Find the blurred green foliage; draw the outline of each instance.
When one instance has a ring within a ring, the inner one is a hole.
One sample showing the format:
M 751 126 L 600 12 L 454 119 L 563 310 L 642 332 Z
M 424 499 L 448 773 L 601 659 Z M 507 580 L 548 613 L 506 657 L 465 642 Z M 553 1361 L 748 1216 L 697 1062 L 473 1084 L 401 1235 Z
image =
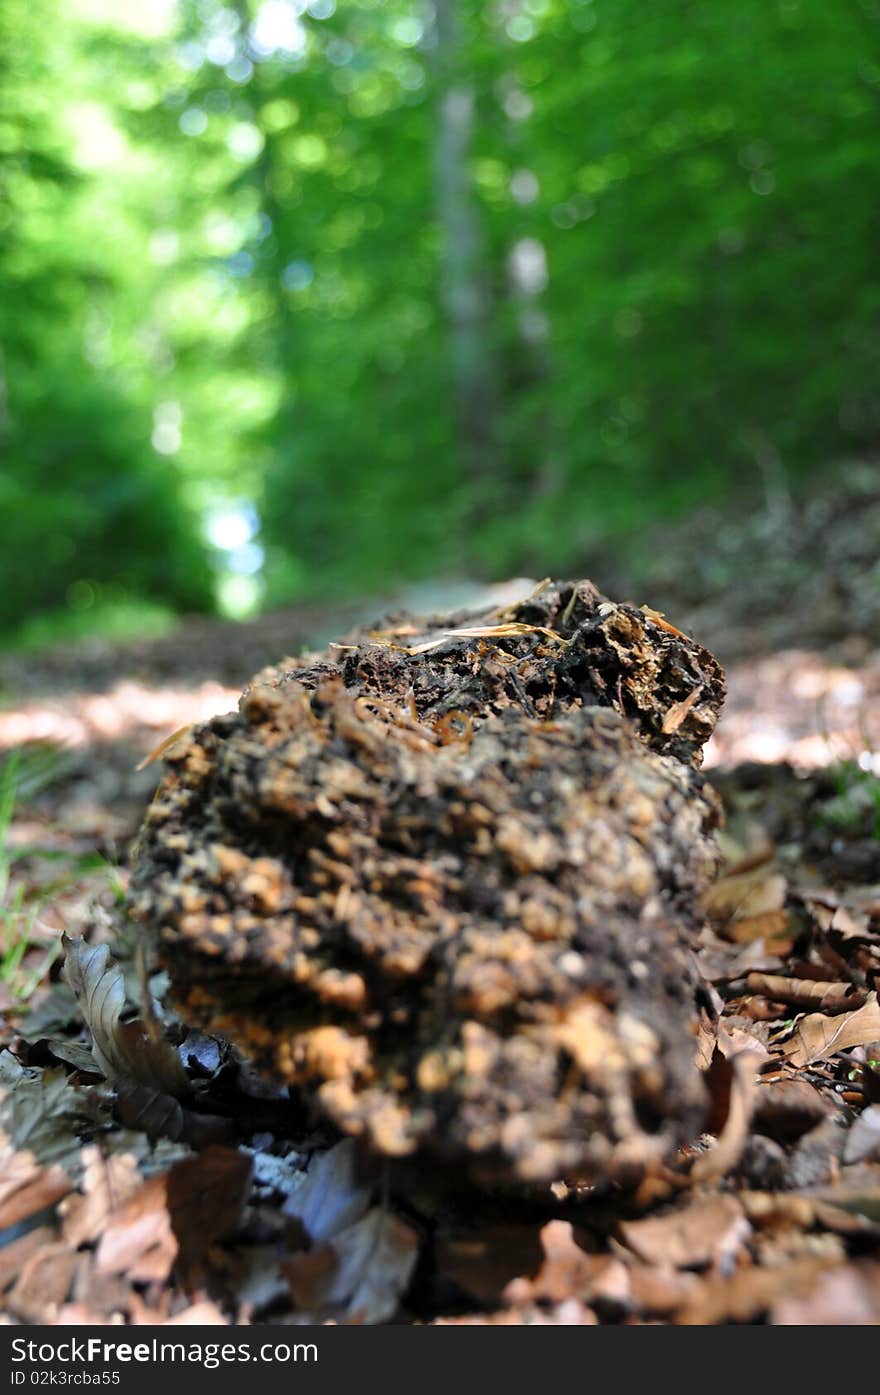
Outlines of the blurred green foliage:
M 773 500 L 813 470 L 875 448 L 878 431 L 880 24 L 875 0 L 820 7 L 803 0 L 732 0 L 659 6 L 618 0 L 177 0 L 5 0 L 0 16 L 0 339 L 2 369 L 0 502 L 5 518 L 0 627 L 8 632 L 33 611 L 122 611 L 134 599 L 200 610 L 219 594 L 230 607 L 363 589 L 446 570 L 551 572 L 578 564 L 597 541 L 735 491 Z M 216 526 L 245 505 L 257 512 L 245 528 Z

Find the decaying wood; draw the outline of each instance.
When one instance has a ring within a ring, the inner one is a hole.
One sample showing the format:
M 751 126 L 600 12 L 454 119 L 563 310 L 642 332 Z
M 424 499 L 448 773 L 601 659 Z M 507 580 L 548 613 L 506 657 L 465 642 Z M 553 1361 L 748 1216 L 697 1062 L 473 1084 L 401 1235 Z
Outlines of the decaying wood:
M 504 613 L 457 615 L 427 624 L 403 618 L 257 676 L 237 712 L 196 728 L 165 755 L 169 770 L 144 825 L 132 887 L 132 910 L 157 933 L 184 1014 L 220 1030 L 322 1116 L 384 1155 L 463 1162 L 460 1174 L 506 1181 L 623 1177 L 690 1137 L 700 1124 L 703 1093 L 693 1062 L 694 971 L 689 944 L 701 919 L 696 900 L 713 867 L 717 803 L 695 768 L 723 701 L 724 677 L 712 656 L 656 614 L 608 601 L 589 583 L 548 583 Z

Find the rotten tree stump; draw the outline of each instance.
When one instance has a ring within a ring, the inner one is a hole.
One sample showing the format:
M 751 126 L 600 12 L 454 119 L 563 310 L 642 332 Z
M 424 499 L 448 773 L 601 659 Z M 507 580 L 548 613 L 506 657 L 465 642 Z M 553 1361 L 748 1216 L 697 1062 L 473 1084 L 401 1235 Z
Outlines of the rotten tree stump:
M 462 1174 L 507 1182 L 624 1177 L 692 1136 L 700 1124 L 703 1091 L 693 1063 L 696 973 L 689 947 L 700 920 L 696 898 L 713 869 L 717 801 L 695 768 L 724 698 L 724 675 L 711 654 L 651 612 L 609 602 L 589 583 L 546 583 L 524 602 L 503 612 L 461 615 L 428 624 L 404 620 L 257 675 L 238 710 L 196 728 L 166 756 L 169 769 L 142 828 L 131 894 L 135 916 L 155 930 L 184 1015 L 224 1033 L 267 1072 L 287 1082 L 312 1110 L 382 1155 L 463 1162 Z

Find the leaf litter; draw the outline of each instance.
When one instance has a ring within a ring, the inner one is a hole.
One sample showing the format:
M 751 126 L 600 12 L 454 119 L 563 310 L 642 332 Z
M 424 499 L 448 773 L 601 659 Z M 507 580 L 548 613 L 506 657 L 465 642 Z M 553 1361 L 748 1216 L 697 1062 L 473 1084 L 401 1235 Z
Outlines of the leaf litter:
M 695 1048 L 711 1099 L 703 1133 L 630 1195 L 569 1184 L 529 1199 L 488 1193 L 477 1208 L 472 1198 L 426 1196 L 415 1182 L 403 1193 L 361 1168 L 356 1147 L 306 1132 L 283 1096 L 255 1097 L 243 1067 L 220 1040 L 162 1021 L 161 1038 L 142 1003 L 120 987 L 101 941 L 120 927 L 89 923 L 85 899 L 67 901 L 67 934 L 83 934 L 79 1003 L 52 969 L 26 1012 L 12 1016 L 0 1067 L 0 1305 L 7 1320 L 39 1322 L 421 1321 L 540 1325 L 663 1322 L 876 1323 L 880 1318 L 880 1013 L 880 884 L 816 838 L 815 781 L 774 776 L 717 772 L 729 819 L 723 841 L 727 864 L 709 895 L 697 955 L 711 991 Z M 183 1138 L 181 1118 L 220 1119 L 232 1133 L 225 1140 Z M 213 1199 L 192 1227 L 186 1213 L 202 1192 Z M 689 714 L 669 708 L 668 729 Z

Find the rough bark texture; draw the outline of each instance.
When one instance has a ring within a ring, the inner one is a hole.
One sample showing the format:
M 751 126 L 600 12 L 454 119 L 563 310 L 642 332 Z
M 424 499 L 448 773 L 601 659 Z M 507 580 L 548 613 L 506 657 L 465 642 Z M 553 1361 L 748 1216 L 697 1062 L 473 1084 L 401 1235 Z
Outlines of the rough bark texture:
M 544 584 L 529 600 L 502 614 L 457 616 L 429 625 L 405 620 L 258 675 L 234 713 L 195 729 L 167 758 L 170 767 L 143 828 L 132 886 L 132 909 L 158 934 L 184 1013 L 225 1032 L 266 1070 L 288 1082 L 320 1114 L 382 1154 L 462 1161 L 462 1175 L 512 1181 L 622 1177 L 683 1141 L 700 1126 L 701 1087 L 692 1062 L 695 975 L 688 943 L 699 920 L 695 897 L 711 871 L 717 803 L 694 767 L 723 702 L 724 678 L 713 656 L 654 615 L 607 601 L 588 582 Z

